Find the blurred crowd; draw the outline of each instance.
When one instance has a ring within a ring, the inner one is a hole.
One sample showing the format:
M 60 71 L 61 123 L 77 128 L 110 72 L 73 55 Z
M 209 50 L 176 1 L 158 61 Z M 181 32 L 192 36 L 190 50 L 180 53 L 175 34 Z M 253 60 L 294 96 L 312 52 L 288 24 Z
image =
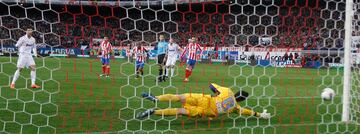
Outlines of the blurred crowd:
M 220 11 L 213 13 L 195 13 L 184 11 L 180 11 L 166 12 L 162 15 L 156 15 L 158 12 L 143 14 L 143 20 L 138 12 L 131 12 L 128 10 L 126 17 L 111 16 L 111 10 L 100 15 L 88 16 L 84 14 L 66 11 L 61 7 L 55 11 L 60 12 L 60 21 L 51 14 L 43 11 L 44 21 L 41 17 L 41 12 L 36 12 L 32 13 L 33 18 L 22 18 L 16 19 L 10 16 L 0 16 L 3 27 L 0 27 L 0 39 L 4 39 L 5 43 L 12 43 L 25 33 L 21 30 L 32 26 L 36 31 L 34 35 L 38 43 L 44 43 L 53 46 L 60 45 L 64 47 L 71 47 L 83 45 L 88 45 L 92 43 L 92 38 L 101 38 L 105 36 L 109 37 L 114 45 L 125 45 L 131 42 L 141 42 L 145 45 L 152 45 L 157 41 L 156 37 L 160 34 L 173 38 L 181 45 L 185 45 L 190 36 L 197 36 L 199 42 L 205 46 L 252 46 L 271 45 L 275 47 L 303 47 L 306 49 L 317 49 L 340 48 L 343 46 L 344 30 L 344 12 L 338 11 L 331 12 L 336 9 L 327 9 L 305 8 L 308 10 L 301 10 L 298 8 L 290 8 L 282 5 L 277 8 L 267 8 L 256 10 L 244 8 L 243 13 L 236 12 L 232 7 L 227 13 L 220 13 L 225 11 Z M 272 37 L 272 42 L 269 44 L 262 44 L 260 39 L 265 37 Z M 69 6 L 66 8 L 80 8 L 77 6 Z M 21 14 L 16 16 L 22 16 L 20 11 L 11 14 Z M 354 32 L 354 35 L 360 35 L 360 32 Z M 84 10 L 89 7 L 83 5 Z M 144 10 L 135 8 L 134 10 L 139 10 Z
M 354 7 L 357 7 L 358 9 L 354 11 L 354 14 L 353 19 L 354 17 L 353 22 L 353 24 L 352 22 L 354 29 L 352 35 L 355 36 L 360 36 L 360 0 L 354 0 Z

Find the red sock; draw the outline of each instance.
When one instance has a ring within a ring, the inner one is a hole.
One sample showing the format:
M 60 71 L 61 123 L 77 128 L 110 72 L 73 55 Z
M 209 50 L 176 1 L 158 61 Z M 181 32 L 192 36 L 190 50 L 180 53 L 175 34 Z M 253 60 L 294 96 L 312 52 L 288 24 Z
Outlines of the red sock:
M 104 66 L 103 65 L 102 70 L 103 74 L 107 73 L 106 72 L 106 67 Z
M 110 68 L 105 69 L 108 71 L 106 72 L 108 76 L 110 73 Z
M 185 78 L 187 78 L 191 75 L 191 71 L 190 70 L 186 70 L 185 73 Z

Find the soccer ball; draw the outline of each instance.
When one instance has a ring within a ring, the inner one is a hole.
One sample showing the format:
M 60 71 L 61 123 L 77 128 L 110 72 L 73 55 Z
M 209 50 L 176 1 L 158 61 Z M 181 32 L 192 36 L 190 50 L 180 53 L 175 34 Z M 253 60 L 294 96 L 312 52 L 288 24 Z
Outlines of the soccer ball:
M 321 94 L 321 98 L 324 100 L 332 100 L 334 97 L 336 95 L 334 90 L 330 88 L 327 88 L 323 89 L 323 90 Z

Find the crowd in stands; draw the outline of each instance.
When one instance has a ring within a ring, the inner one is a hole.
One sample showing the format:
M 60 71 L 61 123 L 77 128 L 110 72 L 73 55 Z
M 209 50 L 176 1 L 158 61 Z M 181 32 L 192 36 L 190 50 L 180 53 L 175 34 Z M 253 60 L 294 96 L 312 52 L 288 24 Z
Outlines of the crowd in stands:
M 360 1 L 358 0 L 354 0 L 354 7 L 357 7 L 358 9 L 354 11 L 353 21 L 354 29 L 352 35 L 355 36 L 360 36 Z
M 217 45 L 222 46 L 255 46 L 259 44 L 259 38 L 272 36 L 272 45 L 275 47 L 303 47 L 307 49 L 336 48 L 341 48 L 342 44 L 344 21 L 339 17 L 345 17 L 339 13 L 327 11 L 321 12 L 321 10 L 310 8 L 308 12 L 293 8 L 278 6 L 282 9 L 274 8 L 266 8 L 269 10 L 257 10 L 253 13 L 254 10 L 244 8 L 244 14 L 238 13 L 234 14 L 234 10 L 227 13 L 201 13 L 197 14 L 189 12 L 177 11 L 164 15 L 156 15 L 156 13 L 146 17 L 154 20 L 122 18 L 95 16 L 90 17 L 84 14 L 67 12 L 62 8 L 55 10 L 61 14 L 59 23 L 57 17 L 49 17 L 51 13 L 43 12 L 45 21 L 38 21 L 34 22 L 33 20 L 43 20 L 35 17 L 41 17 L 41 12 L 34 12 L 31 18 L 22 18 L 16 19 L 10 16 L 0 16 L 3 27 L 0 27 L 0 38 L 8 42 L 12 43 L 25 33 L 17 27 L 24 29 L 28 27 L 32 27 L 36 30 L 35 35 L 37 42 L 44 43 L 54 46 L 60 45 L 64 47 L 70 47 L 82 45 L 88 45 L 92 42 L 91 38 L 101 38 L 108 35 L 114 45 L 125 45 L 132 41 L 139 42 L 143 41 L 145 45 L 153 45 L 156 41 L 157 34 L 164 34 L 169 37 L 170 36 L 176 40 L 182 45 L 187 44 L 186 39 L 193 35 L 198 35 L 199 43 L 209 46 Z M 136 16 L 135 12 L 127 12 L 128 16 Z M 68 6 L 67 8 L 80 8 Z M 320 13 L 322 17 L 319 19 Z M 14 40 L 6 40 L 10 38 Z M 87 9 L 87 6 L 82 7 Z M 358 32 L 353 34 L 360 34 Z

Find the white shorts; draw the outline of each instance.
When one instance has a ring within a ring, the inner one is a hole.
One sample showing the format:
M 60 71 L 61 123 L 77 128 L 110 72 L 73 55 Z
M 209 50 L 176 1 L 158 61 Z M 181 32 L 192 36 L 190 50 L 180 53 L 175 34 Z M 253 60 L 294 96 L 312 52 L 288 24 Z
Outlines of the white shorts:
M 166 62 L 165 66 L 174 66 L 176 64 L 177 58 L 178 57 L 174 56 L 172 57 L 168 57 Z
M 20 68 L 29 67 L 31 65 L 35 65 L 35 63 L 33 57 L 30 55 L 24 55 L 26 56 L 22 55 L 19 55 L 19 57 L 17 63 L 17 67 Z

